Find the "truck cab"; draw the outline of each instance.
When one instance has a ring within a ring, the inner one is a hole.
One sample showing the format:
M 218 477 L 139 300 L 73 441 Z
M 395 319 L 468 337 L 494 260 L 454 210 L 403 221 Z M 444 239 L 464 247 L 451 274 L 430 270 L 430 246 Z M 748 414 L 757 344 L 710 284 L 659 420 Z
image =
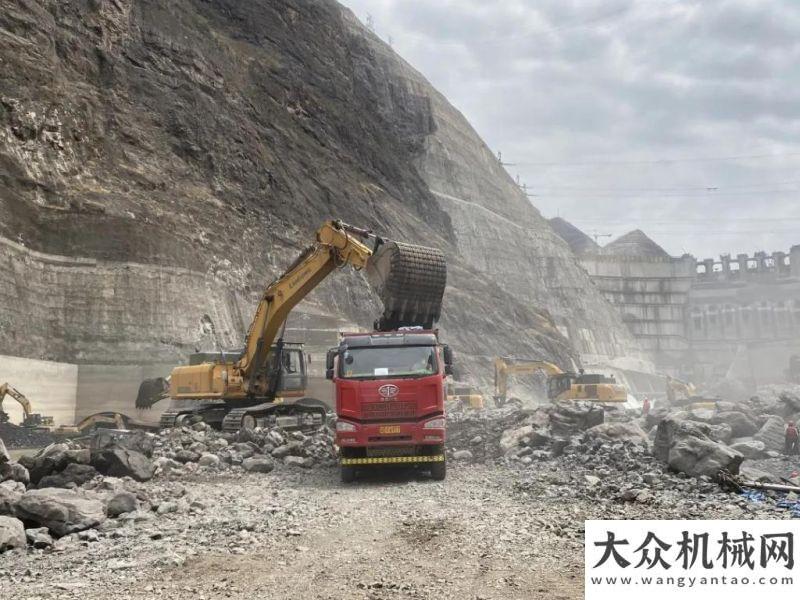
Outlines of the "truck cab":
M 444 448 L 446 429 L 445 404 L 445 377 L 452 372 L 452 355 L 448 346 L 439 343 L 437 331 L 410 329 L 387 332 L 342 334 L 339 346 L 330 350 L 327 357 L 327 377 L 335 383 L 336 443 L 339 447 L 343 482 L 353 481 L 359 468 L 367 468 L 372 465 L 401 464 L 415 464 L 429 468 L 434 479 L 444 479 L 446 470 Z

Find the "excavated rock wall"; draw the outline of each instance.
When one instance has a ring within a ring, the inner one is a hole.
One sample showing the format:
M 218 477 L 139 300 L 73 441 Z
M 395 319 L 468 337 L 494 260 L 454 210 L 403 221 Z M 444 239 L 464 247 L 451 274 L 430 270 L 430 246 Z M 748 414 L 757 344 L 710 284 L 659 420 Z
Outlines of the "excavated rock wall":
M 418 74 L 357 23 L 350 13 L 331 0 L 95 0 L 24 2 L 0 1 L 0 235 L 12 241 L 0 244 L 3 304 L 0 313 L 0 348 L 6 353 L 65 361 L 136 363 L 178 359 L 217 336 L 226 347 L 240 344 L 257 293 L 301 251 L 322 219 L 337 217 L 399 239 L 442 247 L 448 255 L 450 277 L 441 327 L 461 357 L 464 373 L 488 377 L 491 355 L 544 356 L 566 365 L 579 361 L 578 353 L 612 356 L 636 351 L 632 338 L 594 289 L 565 246 L 519 191 L 463 117 Z M 340 316 L 367 328 L 379 310 L 360 274 L 335 274 L 307 300 L 312 313 Z

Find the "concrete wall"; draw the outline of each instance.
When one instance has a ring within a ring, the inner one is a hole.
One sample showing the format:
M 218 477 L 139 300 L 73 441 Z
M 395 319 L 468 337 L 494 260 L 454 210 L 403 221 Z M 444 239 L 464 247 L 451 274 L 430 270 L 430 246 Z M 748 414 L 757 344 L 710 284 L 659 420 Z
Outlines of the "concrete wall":
M 677 372 L 683 355 L 688 348 L 685 326 L 688 297 L 695 274 L 695 262 L 693 258 L 606 256 L 598 254 L 585 254 L 580 257 L 581 263 L 603 296 L 616 307 L 628 327 L 645 351 L 660 369 Z
M 595 254 L 580 255 L 581 263 L 605 298 L 615 306 L 630 329 L 661 370 L 700 382 L 732 377 L 755 384 L 782 381 L 790 354 L 800 353 L 800 245 L 788 252 L 742 254 L 698 261 L 689 255 L 681 258 L 615 256 Z
M 76 415 L 76 401 L 78 385 L 78 366 L 70 364 L 29 359 L 0 355 L 0 383 L 8 383 L 27 397 L 31 403 L 34 412 L 54 417 L 56 425 L 73 425 Z M 23 415 L 20 405 L 13 399 L 7 396 L 3 403 L 3 408 L 10 416 L 13 423 L 17 424 L 22 421 Z

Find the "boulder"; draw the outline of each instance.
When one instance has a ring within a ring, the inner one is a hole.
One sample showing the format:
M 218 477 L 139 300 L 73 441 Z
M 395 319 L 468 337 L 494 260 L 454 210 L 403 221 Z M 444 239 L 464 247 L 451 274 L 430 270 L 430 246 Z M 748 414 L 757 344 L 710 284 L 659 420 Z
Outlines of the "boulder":
M 53 546 L 53 540 L 49 533 L 49 530 L 45 527 L 38 528 L 34 528 L 26 529 L 25 532 L 28 544 L 37 549 L 45 549 Z
M 673 415 L 662 420 L 657 426 L 653 446 L 653 454 L 660 460 L 667 463 L 669 459 L 669 451 L 677 439 L 688 437 L 697 437 L 705 439 L 709 439 L 706 433 L 709 429 L 708 424 L 702 424 L 686 420 L 677 415 Z
M 241 455 L 242 459 L 250 458 L 256 454 L 258 447 L 251 443 L 238 442 L 232 445 L 232 449 L 236 452 Z M 287 448 L 287 456 L 288 454 L 288 446 Z
M 199 466 L 208 467 L 216 467 L 220 465 L 222 461 L 217 455 L 209 453 L 204 453 L 198 461 Z
M 736 411 L 719 412 L 715 417 L 714 423 L 721 424 L 728 424 L 731 428 L 733 437 L 737 437 L 752 436 L 760 429 L 754 419 L 742 412 Z
M 19 462 L 28 470 L 30 479 L 33 484 L 37 484 L 41 478 L 64 469 L 70 462 L 70 457 L 66 452 L 71 449 L 66 443 L 56 443 L 48 446 L 34 456 L 26 455 L 20 458 Z
M 747 459 L 757 459 L 765 456 L 766 446 L 763 442 L 751 439 L 744 438 L 742 441 L 733 441 L 730 446 L 731 449 L 742 454 Z
M 727 424 L 714 424 L 709 426 L 708 437 L 713 440 L 721 443 L 728 444 L 733 437 L 732 427 Z
M 0 515 L 11 516 L 16 516 L 16 507 L 24 492 L 24 488 L 23 491 L 14 490 L 5 486 L 0 486 Z
M 187 450 L 183 449 L 176 452 L 174 459 L 178 462 L 185 464 L 191 462 L 196 462 L 200 459 L 200 454 Z
M 468 450 L 458 450 L 453 453 L 453 459 L 460 461 L 469 461 L 473 459 L 473 453 Z
M 797 414 L 800 410 L 800 397 L 789 392 L 784 392 L 779 395 L 779 400 L 784 406 L 783 414 L 788 416 L 789 415 Z
M 252 457 L 244 460 L 242 463 L 244 470 L 249 472 L 268 473 L 274 469 L 275 465 L 271 459 L 264 457 Z
M 747 481 L 753 481 L 779 484 L 784 483 L 780 478 L 768 472 L 744 465 L 740 469 L 739 474 L 741 478 Z
M 0 553 L 9 550 L 17 548 L 25 548 L 27 545 L 27 540 L 23 523 L 17 518 L 5 516 L 0 516 Z
M 63 488 L 79 486 L 91 480 L 98 474 L 95 468 L 90 465 L 74 463 L 70 463 L 63 471 L 42 477 L 36 486 L 39 488 Z
M 57 536 L 61 536 L 95 527 L 102 523 L 106 519 L 105 508 L 102 502 L 96 499 L 81 495 L 74 491 L 58 488 L 28 490 L 20 499 L 16 505 L 16 512 L 17 516 L 27 522 L 33 522 L 47 528 Z
M 705 476 L 716 478 L 720 470 L 726 470 L 733 474 L 737 474 L 744 456 L 722 444 L 704 438 L 688 435 L 674 441 L 669 449 L 667 462 L 671 469 L 696 477 Z
M 2 439 L 0 439 L 0 464 L 6 463 L 11 461 L 11 458 Z
M 123 477 L 128 476 L 138 481 L 148 481 L 153 477 L 154 466 L 151 460 L 142 453 L 119 446 L 113 446 L 101 450 L 92 454 L 92 464 L 101 474 L 117 477 Z
M 100 429 L 95 432 L 91 441 L 91 449 L 94 454 L 107 448 L 120 447 L 142 454 L 149 458 L 152 457 L 157 437 L 154 435 L 141 430 L 137 430 L 129 432 L 120 432 Z
M 120 492 L 113 496 L 106 507 L 106 513 L 110 518 L 115 518 L 124 513 L 131 513 L 139 509 L 139 503 L 137 498 L 132 492 Z
M 604 409 L 590 402 L 562 402 L 549 414 L 550 426 L 554 434 L 560 437 L 569 437 L 580 433 L 604 422 Z
M 777 451 L 779 452 L 784 450 L 785 440 L 785 431 L 786 425 L 783 418 L 776 415 L 770 415 L 766 420 L 764 424 L 758 432 L 753 435 L 754 440 L 764 443 L 767 450 Z
M 28 470 L 21 464 L 15 461 L 7 461 L 9 462 L 0 463 L 0 482 L 5 481 L 15 481 L 27 485 L 30 481 L 30 476 Z
M 309 468 L 313 467 L 314 459 L 310 457 L 305 458 L 291 455 L 284 458 L 284 464 L 292 467 L 301 468 Z
M 585 433 L 586 440 L 598 440 L 620 442 L 628 442 L 640 445 L 648 445 L 649 442 L 647 434 L 636 422 L 607 422 L 588 429 Z
M 529 436 L 533 433 L 533 428 L 530 424 L 526 426 L 505 430 L 502 435 L 499 444 L 503 452 L 508 452 L 519 445 L 522 439 Z

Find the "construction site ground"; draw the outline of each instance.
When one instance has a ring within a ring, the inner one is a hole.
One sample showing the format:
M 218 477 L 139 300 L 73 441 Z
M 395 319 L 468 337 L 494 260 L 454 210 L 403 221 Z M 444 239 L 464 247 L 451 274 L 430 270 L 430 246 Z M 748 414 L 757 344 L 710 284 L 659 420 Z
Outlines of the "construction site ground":
M 583 597 L 583 521 L 588 518 L 675 518 L 670 507 L 622 505 L 610 515 L 595 502 L 559 497 L 537 497 L 518 483 L 525 475 L 518 469 L 501 465 L 453 464 L 445 482 L 434 482 L 423 474 L 405 470 L 381 470 L 355 484 L 340 484 L 337 469 L 277 470 L 268 474 L 195 474 L 174 481 L 155 480 L 147 484 L 150 494 L 182 496 L 192 509 L 138 522 L 101 529 L 97 541 L 71 541 L 69 546 L 44 553 L 6 553 L 0 561 L 0 597 L 40 599 L 215 598 L 390 598 L 575 599 Z M 738 505 L 718 506 L 719 516 L 741 517 Z

